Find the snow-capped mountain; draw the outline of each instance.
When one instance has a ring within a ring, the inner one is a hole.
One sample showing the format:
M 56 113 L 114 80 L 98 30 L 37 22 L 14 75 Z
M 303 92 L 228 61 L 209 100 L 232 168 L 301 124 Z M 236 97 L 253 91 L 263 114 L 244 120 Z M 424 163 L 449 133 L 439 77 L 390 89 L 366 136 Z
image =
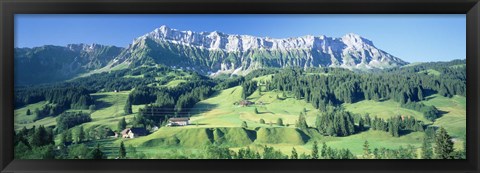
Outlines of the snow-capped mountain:
M 218 31 L 208 32 L 202 32 L 182 31 L 170 28 L 166 26 L 162 26 L 153 31 L 135 39 L 127 48 L 94 44 L 72 44 L 65 46 L 53 46 L 49 45 L 32 48 L 15 48 L 15 69 L 27 69 L 29 71 L 15 70 L 16 78 L 23 82 L 15 82 L 19 84 L 30 84 L 54 82 L 65 80 L 94 71 L 108 71 L 118 66 L 118 69 L 148 65 L 163 64 L 175 68 L 179 68 L 196 71 L 206 75 L 214 75 L 222 73 L 244 75 L 253 70 L 266 67 L 284 68 L 289 67 L 340 67 L 354 70 L 361 69 L 382 69 L 406 65 L 406 62 L 375 47 L 372 41 L 355 34 L 347 34 L 339 39 L 325 36 L 313 36 L 309 35 L 301 37 L 277 39 L 279 38 L 258 37 L 247 35 L 226 34 Z
M 134 66 L 146 63 L 156 63 L 165 64 L 174 67 L 192 69 L 206 73 L 232 73 L 245 74 L 254 69 L 265 67 L 287 67 L 291 66 L 308 67 L 340 67 L 352 69 L 381 69 L 406 65 L 406 62 L 375 47 L 373 42 L 358 35 L 351 33 L 339 38 L 335 38 L 324 36 L 313 36 L 309 35 L 301 37 L 276 39 L 278 38 L 259 37 L 244 35 L 226 34 L 218 31 L 208 32 L 196 32 L 175 30 L 164 25 L 134 40 L 132 44 L 114 60 L 111 66 L 127 63 Z

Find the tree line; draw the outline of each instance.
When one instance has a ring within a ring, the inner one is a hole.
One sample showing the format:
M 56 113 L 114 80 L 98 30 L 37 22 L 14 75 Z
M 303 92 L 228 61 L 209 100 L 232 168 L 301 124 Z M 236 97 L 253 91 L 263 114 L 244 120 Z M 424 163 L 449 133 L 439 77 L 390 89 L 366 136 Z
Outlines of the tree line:
M 454 95 L 460 95 L 465 96 L 465 82 L 461 75 L 462 68 L 454 68 L 439 77 L 420 73 L 414 73 L 407 70 L 400 69 L 383 72 L 373 73 L 357 73 L 346 69 L 334 68 L 314 68 L 306 69 L 293 68 L 280 71 L 274 75 L 271 81 L 267 85 L 269 90 L 275 90 L 287 92 L 291 92 L 296 99 L 303 99 L 322 111 L 326 111 L 328 106 L 333 106 L 345 103 L 351 103 L 363 100 L 374 100 L 378 101 L 382 100 L 391 99 L 400 103 L 405 107 L 411 109 L 419 110 L 424 113 L 425 117 L 430 120 L 437 118 L 439 113 L 435 107 L 423 105 L 417 102 L 424 100 L 427 95 L 435 92 L 450 97 Z

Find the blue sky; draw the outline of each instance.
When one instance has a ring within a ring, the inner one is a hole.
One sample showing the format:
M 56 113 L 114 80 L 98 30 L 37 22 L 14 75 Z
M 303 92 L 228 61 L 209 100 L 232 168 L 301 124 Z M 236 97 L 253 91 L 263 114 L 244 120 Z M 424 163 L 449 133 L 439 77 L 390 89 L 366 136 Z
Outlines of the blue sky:
M 15 16 L 15 47 L 33 47 L 45 45 L 65 45 L 73 43 L 94 43 L 124 47 L 128 46 L 134 39 L 163 25 L 182 30 L 203 31 L 219 31 L 230 34 L 245 34 L 264 37 L 281 38 L 294 37 L 308 35 L 325 35 L 331 37 L 340 37 L 348 33 L 356 33 L 372 41 L 379 48 L 409 62 L 444 61 L 466 58 L 466 18 L 464 14 L 446 15 L 324 15 L 320 14 L 310 15 L 182 15 L 65 15 L 38 15 L 20 14 Z

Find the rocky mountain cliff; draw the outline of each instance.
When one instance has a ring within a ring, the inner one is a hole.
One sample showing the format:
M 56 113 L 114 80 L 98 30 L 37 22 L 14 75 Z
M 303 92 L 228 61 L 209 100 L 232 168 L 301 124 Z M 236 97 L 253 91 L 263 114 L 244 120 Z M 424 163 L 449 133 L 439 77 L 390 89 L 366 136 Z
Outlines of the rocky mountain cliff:
M 406 65 L 408 63 L 374 46 L 373 42 L 356 34 L 351 33 L 339 38 L 335 38 L 324 36 L 308 36 L 281 39 L 265 37 L 258 37 L 247 35 L 226 34 L 218 31 L 208 32 L 202 32 L 182 31 L 170 28 L 166 26 L 162 26 L 153 31 L 135 39 L 127 48 L 94 44 L 72 44 L 65 47 L 48 45 L 34 48 L 15 48 L 15 83 L 21 85 L 30 84 L 47 83 L 65 80 L 96 70 L 103 71 L 128 67 L 133 68 L 144 65 L 164 64 L 171 67 L 197 71 L 203 74 L 214 76 L 221 73 L 245 75 L 253 70 L 266 67 L 282 68 L 291 67 L 340 67 L 355 70 L 382 69 Z
M 309 35 L 301 37 L 278 39 L 274 38 L 227 34 L 218 31 L 210 32 L 203 32 L 181 31 L 162 26 L 138 38 L 123 52 L 117 57 L 111 66 L 122 64 L 137 66 L 147 63 L 158 64 L 165 64 L 177 68 L 193 69 L 207 74 L 228 73 L 245 74 L 252 70 L 264 67 L 288 67 L 292 66 L 307 67 L 341 67 L 351 69 L 381 69 L 406 65 L 408 63 L 375 47 L 373 42 L 358 35 L 350 33 L 340 38 L 335 38 L 324 36 L 313 36 Z

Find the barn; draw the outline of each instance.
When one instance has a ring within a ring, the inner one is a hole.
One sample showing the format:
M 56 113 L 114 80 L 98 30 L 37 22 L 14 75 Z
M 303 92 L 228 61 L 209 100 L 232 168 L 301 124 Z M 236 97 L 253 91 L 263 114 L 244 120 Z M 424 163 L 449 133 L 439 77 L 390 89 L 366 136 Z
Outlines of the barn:
M 189 125 L 189 120 L 191 119 L 187 118 L 170 118 L 168 121 L 167 127 L 168 126 L 185 126 Z

